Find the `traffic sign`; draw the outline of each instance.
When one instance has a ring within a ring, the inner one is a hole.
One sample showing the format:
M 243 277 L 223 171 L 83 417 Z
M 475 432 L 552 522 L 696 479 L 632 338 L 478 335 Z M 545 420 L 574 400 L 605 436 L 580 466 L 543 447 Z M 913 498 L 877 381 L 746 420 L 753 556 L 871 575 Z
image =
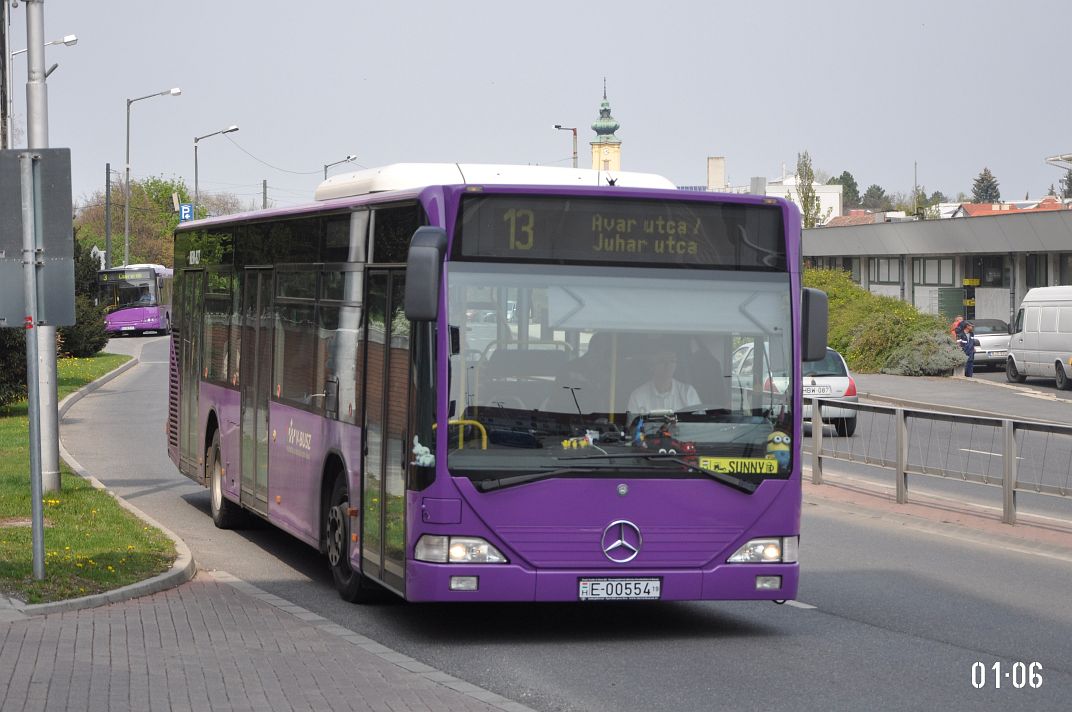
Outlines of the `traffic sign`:
M 180 222 L 186 222 L 194 219 L 194 212 L 192 204 L 180 204 L 179 209 L 179 216 Z

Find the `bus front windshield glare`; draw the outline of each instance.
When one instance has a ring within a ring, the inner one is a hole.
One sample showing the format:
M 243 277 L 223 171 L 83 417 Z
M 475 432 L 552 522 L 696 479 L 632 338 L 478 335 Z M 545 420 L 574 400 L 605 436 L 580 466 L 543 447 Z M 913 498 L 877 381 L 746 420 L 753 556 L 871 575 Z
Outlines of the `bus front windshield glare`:
M 153 280 L 138 281 L 122 281 L 100 285 L 100 303 L 106 307 L 109 312 L 136 307 L 156 306 L 158 302 Z
M 470 477 L 480 490 L 549 476 L 594 477 L 634 473 L 638 476 L 695 476 L 723 472 L 751 482 L 790 476 L 791 380 L 790 280 L 787 273 L 705 271 L 620 267 L 516 266 L 454 262 L 448 268 L 449 322 L 451 333 L 448 464 L 451 474 Z M 755 358 L 738 358 L 746 344 Z

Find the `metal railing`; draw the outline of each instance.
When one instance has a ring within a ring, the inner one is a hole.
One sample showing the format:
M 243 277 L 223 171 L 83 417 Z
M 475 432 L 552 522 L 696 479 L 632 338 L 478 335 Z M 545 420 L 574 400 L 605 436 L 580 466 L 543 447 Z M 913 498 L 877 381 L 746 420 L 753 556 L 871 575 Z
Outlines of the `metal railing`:
M 1011 525 L 1017 522 L 1017 492 L 1072 498 L 1072 427 L 1042 422 L 1005 419 L 812 398 L 812 483 L 823 484 L 823 460 L 834 459 L 894 470 L 896 501 L 901 504 L 908 502 L 908 475 L 935 477 L 990 486 L 1000 486 L 1003 490 L 1002 521 Z M 868 437 L 824 437 L 823 404 L 856 412 L 857 428 L 867 431 Z

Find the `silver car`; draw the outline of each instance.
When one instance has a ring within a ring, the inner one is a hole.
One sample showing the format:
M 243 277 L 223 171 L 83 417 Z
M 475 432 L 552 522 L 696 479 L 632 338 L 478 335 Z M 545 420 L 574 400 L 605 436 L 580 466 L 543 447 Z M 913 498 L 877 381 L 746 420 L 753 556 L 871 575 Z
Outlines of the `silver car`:
M 976 366 L 984 365 L 1005 368 L 1010 339 L 1009 328 L 1007 322 L 997 319 L 976 319 L 971 321 L 974 326 L 974 336 L 979 343 L 976 347 L 974 361 Z
M 810 421 L 812 413 L 811 398 L 818 395 L 826 401 L 830 399 L 854 403 L 858 402 L 856 385 L 841 354 L 828 347 L 825 359 L 817 361 L 807 361 L 802 363 L 802 372 L 803 418 Z M 832 424 L 838 436 L 847 437 L 854 435 L 857 423 L 857 411 L 849 408 L 842 408 L 833 403 L 824 402 L 822 406 L 822 417 L 825 424 Z
M 802 372 L 803 419 L 810 422 L 812 409 L 811 398 L 817 396 L 825 401 L 834 400 L 854 403 L 858 402 L 856 385 L 843 358 L 837 351 L 828 348 L 825 359 L 802 362 Z M 732 361 L 734 391 L 743 393 L 751 391 L 753 360 L 753 344 L 744 344 L 734 351 Z M 855 433 L 857 422 L 857 410 L 839 407 L 834 403 L 824 402 L 822 409 L 824 424 L 833 426 L 838 436 L 849 437 Z M 788 385 L 788 379 L 776 377 L 767 381 L 770 385 L 763 388 L 772 388 L 775 392 L 784 393 Z

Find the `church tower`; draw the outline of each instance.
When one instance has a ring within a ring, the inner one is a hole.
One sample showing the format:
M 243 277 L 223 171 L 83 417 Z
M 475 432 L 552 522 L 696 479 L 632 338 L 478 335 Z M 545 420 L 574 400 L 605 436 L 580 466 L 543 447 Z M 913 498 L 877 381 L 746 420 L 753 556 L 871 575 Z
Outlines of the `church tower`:
M 596 134 L 596 139 L 591 143 L 592 151 L 592 169 L 614 173 L 621 171 L 621 142 L 614 132 L 621 126 L 611 115 L 610 105 L 606 93 L 606 83 L 604 78 L 604 90 L 600 110 L 600 117 L 590 126 Z

